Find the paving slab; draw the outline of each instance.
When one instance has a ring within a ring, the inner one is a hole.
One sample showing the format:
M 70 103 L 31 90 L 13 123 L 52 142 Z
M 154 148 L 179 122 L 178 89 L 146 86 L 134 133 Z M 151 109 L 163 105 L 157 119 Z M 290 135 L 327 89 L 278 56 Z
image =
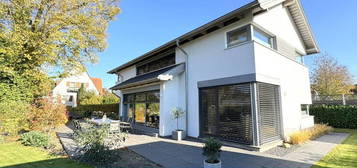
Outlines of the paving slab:
M 337 145 L 347 138 L 348 134 L 340 133 L 331 133 L 312 141 L 308 142 L 297 149 L 293 152 L 281 157 L 265 153 L 250 151 L 233 147 L 223 146 L 221 156 L 223 168 L 310 168 L 315 162 L 319 160 Z M 130 134 L 127 141 L 124 145 L 130 149 L 152 161 L 157 163 L 167 168 L 198 168 L 203 167 L 203 162 L 204 158 L 202 155 L 202 148 L 203 144 L 194 140 L 189 140 L 177 141 L 165 138 L 157 138 L 144 135 L 138 135 Z

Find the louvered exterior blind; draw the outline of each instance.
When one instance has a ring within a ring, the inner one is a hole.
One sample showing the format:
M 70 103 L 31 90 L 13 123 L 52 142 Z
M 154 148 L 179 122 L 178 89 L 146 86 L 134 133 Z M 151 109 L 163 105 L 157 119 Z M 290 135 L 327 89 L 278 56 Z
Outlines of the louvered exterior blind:
M 259 141 L 260 145 L 269 142 L 280 139 L 281 131 L 281 126 L 280 103 L 280 99 L 279 86 L 265 83 L 257 83 L 258 97 L 258 115 L 259 137 Z
M 238 143 L 252 145 L 252 122 L 251 99 L 251 86 L 250 82 L 245 84 L 241 84 L 224 86 L 213 87 L 200 89 L 200 95 L 201 101 L 200 105 L 201 121 L 201 128 L 203 136 L 214 136 L 224 140 L 237 142 Z

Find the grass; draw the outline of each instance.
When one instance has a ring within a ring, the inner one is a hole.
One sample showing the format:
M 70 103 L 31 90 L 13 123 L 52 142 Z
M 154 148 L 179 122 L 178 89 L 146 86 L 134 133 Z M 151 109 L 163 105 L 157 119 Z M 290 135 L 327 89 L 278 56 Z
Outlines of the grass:
M 0 167 L 5 168 L 55 168 L 53 167 L 60 168 L 93 168 L 85 164 L 82 164 L 69 159 L 64 157 L 50 155 L 49 153 L 39 148 L 24 146 L 17 142 L 6 143 L 0 144 Z
M 333 131 L 338 132 L 343 132 L 350 133 L 349 137 L 341 144 L 338 145 L 329 153 L 312 167 L 313 168 L 356 168 L 357 166 L 357 129 L 351 130 L 353 129 L 336 129 Z

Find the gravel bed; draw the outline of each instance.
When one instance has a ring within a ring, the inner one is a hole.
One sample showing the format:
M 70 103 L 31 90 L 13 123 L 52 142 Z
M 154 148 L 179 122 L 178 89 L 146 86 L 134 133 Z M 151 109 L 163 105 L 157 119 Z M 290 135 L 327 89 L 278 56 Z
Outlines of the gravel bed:
M 282 157 L 290 153 L 295 151 L 295 150 L 301 146 L 298 145 L 293 145 L 288 148 L 286 148 L 282 146 L 278 146 L 268 150 L 264 152 L 264 153 L 277 156 Z

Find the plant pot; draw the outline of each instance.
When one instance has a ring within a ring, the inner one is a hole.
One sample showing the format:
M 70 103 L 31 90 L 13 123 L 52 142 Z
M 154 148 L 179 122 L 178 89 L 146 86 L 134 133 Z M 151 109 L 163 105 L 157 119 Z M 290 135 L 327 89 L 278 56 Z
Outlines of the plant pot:
M 179 141 L 186 138 L 186 132 L 183 130 L 174 130 L 176 131 L 172 131 L 172 137 L 174 140 L 178 140 Z
M 220 161 L 217 163 L 209 163 L 204 160 L 204 168 L 221 168 L 221 161 Z

